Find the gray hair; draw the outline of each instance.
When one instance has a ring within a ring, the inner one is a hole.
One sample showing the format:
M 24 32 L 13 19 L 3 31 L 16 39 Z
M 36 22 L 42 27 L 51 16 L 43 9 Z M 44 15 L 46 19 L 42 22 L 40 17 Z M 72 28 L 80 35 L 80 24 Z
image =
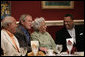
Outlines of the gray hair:
M 1 25 L 3 28 L 7 28 L 9 26 L 7 25 L 13 22 L 13 19 L 11 18 L 15 18 L 11 16 L 7 16 L 2 20 Z
M 24 22 L 27 16 L 33 17 L 32 16 L 28 14 L 24 14 L 20 16 L 20 17 L 19 21 L 20 25 L 22 20 Z
M 32 23 L 34 30 L 38 30 L 39 26 L 40 28 L 40 24 L 43 20 L 44 21 L 46 20 L 42 17 L 38 18 L 35 18 L 35 19 Z

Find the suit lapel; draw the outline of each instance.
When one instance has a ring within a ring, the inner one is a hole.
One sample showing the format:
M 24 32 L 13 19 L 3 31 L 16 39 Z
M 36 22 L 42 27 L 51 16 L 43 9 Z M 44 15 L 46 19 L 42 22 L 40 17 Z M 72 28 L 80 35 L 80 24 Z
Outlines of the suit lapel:
M 67 38 L 71 38 L 71 37 L 69 33 L 65 27 L 64 30 L 65 28 L 64 32 L 65 30 L 65 35 L 64 35 L 67 40 Z
M 79 40 L 78 37 L 79 32 L 77 31 L 80 31 L 76 28 L 79 28 L 75 26 L 75 35 L 76 33 L 75 38 L 76 38 L 76 44 L 78 41 L 77 40 Z

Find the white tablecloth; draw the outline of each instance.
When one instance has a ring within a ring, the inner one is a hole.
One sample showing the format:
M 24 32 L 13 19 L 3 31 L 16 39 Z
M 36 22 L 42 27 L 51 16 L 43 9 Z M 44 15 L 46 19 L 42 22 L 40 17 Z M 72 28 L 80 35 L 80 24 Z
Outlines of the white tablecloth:
M 57 54 L 57 56 L 84 56 L 84 52 L 75 52 L 74 54 L 70 54 L 70 55 L 66 52 L 61 52 L 61 54 Z

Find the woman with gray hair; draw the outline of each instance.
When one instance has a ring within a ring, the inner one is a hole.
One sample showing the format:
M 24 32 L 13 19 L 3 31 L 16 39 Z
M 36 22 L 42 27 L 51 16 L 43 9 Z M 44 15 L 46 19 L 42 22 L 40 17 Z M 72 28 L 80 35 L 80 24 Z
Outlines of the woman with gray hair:
M 51 36 L 46 30 L 47 27 L 45 23 L 45 19 L 42 17 L 38 18 L 37 18 L 33 21 L 33 25 L 34 31 L 31 35 L 32 40 L 36 40 L 39 41 L 40 45 L 40 49 L 41 51 L 45 51 L 45 52 L 49 49 L 53 49 L 56 53 L 56 45 L 52 37 Z

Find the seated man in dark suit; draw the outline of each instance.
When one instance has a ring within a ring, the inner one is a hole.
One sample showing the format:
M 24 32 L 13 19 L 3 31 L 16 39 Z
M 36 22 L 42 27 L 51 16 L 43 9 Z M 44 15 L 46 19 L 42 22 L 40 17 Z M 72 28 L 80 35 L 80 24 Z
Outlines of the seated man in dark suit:
M 28 30 L 31 29 L 32 25 L 32 16 L 27 14 L 22 14 L 24 15 L 21 15 L 19 22 L 19 24 L 16 30 L 15 36 L 16 36 L 19 42 L 20 46 L 20 47 L 23 51 L 21 52 L 24 52 L 23 56 L 24 56 L 29 52 L 31 51 L 30 40 L 30 34 Z
M 82 25 L 74 25 L 73 18 L 74 17 L 70 14 L 66 14 L 64 17 L 64 27 L 60 30 L 56 32 L 56 42 L 55 40 L 56 44 L 62 44 L 63 46 L 63 50 L 61 51 L 66 51 L 67 50 L 66 43 L 66 39 L 69 38 L 73 38 L 73 41 L 74 45 L 77 49 L 77 51 L 84 51 L 84 33 L 83 35 L 84 31 L 84 26 Z

